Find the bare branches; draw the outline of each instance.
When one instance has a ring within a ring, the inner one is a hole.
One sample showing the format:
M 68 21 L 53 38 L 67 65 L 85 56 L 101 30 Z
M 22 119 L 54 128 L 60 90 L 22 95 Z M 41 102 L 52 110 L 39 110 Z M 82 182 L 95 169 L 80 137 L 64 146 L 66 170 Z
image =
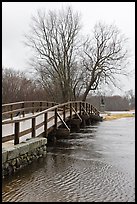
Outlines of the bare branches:
M 38 11 L 37 17 L 32 17 L 31 33 L 26 36 L 27 44 L 29 46 L 35 51 L 36 55 L 35 61 L 37 61 L 38 67 L 36 68 L 38 73 L 41 77 L 42 82 L 43 81 L 42 77 L 45 77 L 45 87 L 48 80 L 47 76 L 51 76 L 51 84 L 54 86 L 57 80 L 59 85 L 59 92 L 62 96 L 62 100 L 69 100 L 74 97 L 72 93 L 73 85 L 73 81 L 75 77 L 76 73 L 74 71 L 74 65 L 76 60 L 75 56 L 75 50 L 77 46 L 77 36 L 79 32 L 80 28 L 79 21 L 79 17 L 78 13 L 74 13 L 70 7 L 62 10 L 58 12 L 51 11 L 47 14 L 41 11 Z M 44 76 L 41 76 L 41 66 L 44 71 Z
M 92 35 L 84 41 L 83 43 L 79 37 L 80 28 L 80 18 L 78 12 L 73 12 L 70 7 L 57 11 L 50 11 L 46 13 L 38 10 L 37 16 L 32 18 L 31 31 L 26 37 L 26 44 L 31 47 L 35 54 L 32 65 L 37 72 L 39 79 L 43 87 L 51 92 L 55 96 L 59 102 L 71 100 L 83 94 L 83 100 L 85 100 L 90 90 L 96 90 L 101 83 L 111 83 L 116 86 L 115 75 L 122 74 L 126 75 L 125 69 L 127 65 L 127 51 L 125 48 L 126 39 L 121 35 L 119 30 L 113 25 L 106 25 L 99 22 L 99 23 L 95 25 Z
M 125 50 L 125 46 L 124 45 L 125 41 L 124 37 L 120 35 L 120 33 L 116 27 L 112 25 L 108 26 L 100 23 L 95 25 L 94 29 L 94 33 L 93 37 L 84 44 L 83 47 L 84 54 L 82 58 L 83 65 L 90 76 L 87 87 L 83 96 L 83 100 L 85 100 L 90 90 L 95 90 L 99 84 L 103 82 L 103 81 L 108 82 L 115 84 L 115 75 L 118 74 L 124 74 L 126 75 L 125 69 L 127 62 L 127 50 Z

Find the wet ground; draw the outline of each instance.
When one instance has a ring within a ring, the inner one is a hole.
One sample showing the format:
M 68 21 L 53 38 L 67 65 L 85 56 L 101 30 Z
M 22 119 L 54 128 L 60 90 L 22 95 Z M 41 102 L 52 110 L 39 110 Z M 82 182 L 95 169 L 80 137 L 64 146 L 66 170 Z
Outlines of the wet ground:
M 67 138 L 59 139 L 56 144 L 49 146 L 47 156 L 36 161 L 11 177 L 3 180 L 2 187 L 2 198 L 3 202 L 13 202 L 11 201 L 20 202 L 60 202 L 117 202 L 135 202 L 135 117 L 131 118 L 125 118 L 114 120 L 100 122 L 87 127 L 85 129 L 81 129 L 79 133 L 73 133 Z

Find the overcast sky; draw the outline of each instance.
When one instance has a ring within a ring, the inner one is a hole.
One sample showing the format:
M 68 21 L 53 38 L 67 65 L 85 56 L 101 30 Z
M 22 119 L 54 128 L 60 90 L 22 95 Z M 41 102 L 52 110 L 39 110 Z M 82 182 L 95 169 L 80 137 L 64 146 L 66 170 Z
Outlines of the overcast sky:
M 9 68 L 10 67 L 19 70 L 25 71 L 28 67 L 27 61 L 31 55 L 31 54 L 28 48 L 24 46 L 23 42 L 24 38 L 23 35 L 28 33 L 29 29 L 29 25 L 31 21 L 31 16 L 36 14 L 38 9 L 45 9 L 46 11 L 54 9 L 59 9 L 67 5 L 71 5 L 74 10 L 81 13 L 81 19 L 83 26 L 83 32 L 88 34 L 92 30 L 94 26 L 98 21 L 102 21 L 108 24 L 115 24 L 125 36 L 129 38 L 129 42 L 128 47 L 132 56 L 131 63 L 129 69 L 135 70 L 135 2 L 2 2 L 2 65 Z M 131 79 L 125 79 L 125 77 L 120 78 L 123 91 L 126 91 L 130 89 L 135 89 L 135 78 L 134 73 Z

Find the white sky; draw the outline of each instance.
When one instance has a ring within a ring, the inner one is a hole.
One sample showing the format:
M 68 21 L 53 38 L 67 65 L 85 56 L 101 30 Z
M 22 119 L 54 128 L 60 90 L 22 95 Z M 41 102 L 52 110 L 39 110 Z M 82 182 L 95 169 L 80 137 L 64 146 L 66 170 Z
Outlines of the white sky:
M 129 42 L 128 47 L 132 56 L 131 64 L 129 69 L 135 69 L 135 2 L 2 2 L 2 65 L 5 67 L 11 67 L 17 70 L 25 71 L 28 68 L 27 61 L 31 55 L 31 54 L 28 48 L 24 46 L 23 42 L 24 38 L 24 33 L 28 33 L 29 29 L 29 25 L 31 21 L 31 16 L 36 14 L 38 9 L 52 10 L 53 9 L 59 9 L 63 6 L 72 5 L 73 10 L 81 13 L 81 19 L 83 26 L 83 30 L 87 35 L 91 31 L 96 23 L 101 20 L 107 24 L 115 24 L 121 31 L 125 36 L 129 38 Z M 133 72 L 132 78 L 127 80 L 125 77 L 120 78 L 123 90 L 126 91 L 130 89 L 135 89 L 135 77 Z

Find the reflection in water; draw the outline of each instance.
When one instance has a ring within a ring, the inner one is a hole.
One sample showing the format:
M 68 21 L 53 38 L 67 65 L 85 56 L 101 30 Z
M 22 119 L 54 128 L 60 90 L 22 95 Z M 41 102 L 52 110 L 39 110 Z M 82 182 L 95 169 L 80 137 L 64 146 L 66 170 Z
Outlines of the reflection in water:
M 81 130 L 79 133 L 73 133 L 67 138 L 61 139 L 53 146 L 49 146 L 47 155 L 45 158 L 41 158 L 14 175 L 13 177 L 3 180 L 3 190 L 2 194 L 3 198 L 3 202 L 7 201 L 9 202 L 13 201 L 20 202 L 34 202 L 38 201 L 43 202 L 74 202 L 72 201 L 79 202 L 128 202 L 135 201 L 135 188 L 134 184 L 135 174 L 135 149 L 134 145 L 135 139 L 135 122 L 134 118 L 126 118 L 110 121 L 106 121 L 98 123 Z

